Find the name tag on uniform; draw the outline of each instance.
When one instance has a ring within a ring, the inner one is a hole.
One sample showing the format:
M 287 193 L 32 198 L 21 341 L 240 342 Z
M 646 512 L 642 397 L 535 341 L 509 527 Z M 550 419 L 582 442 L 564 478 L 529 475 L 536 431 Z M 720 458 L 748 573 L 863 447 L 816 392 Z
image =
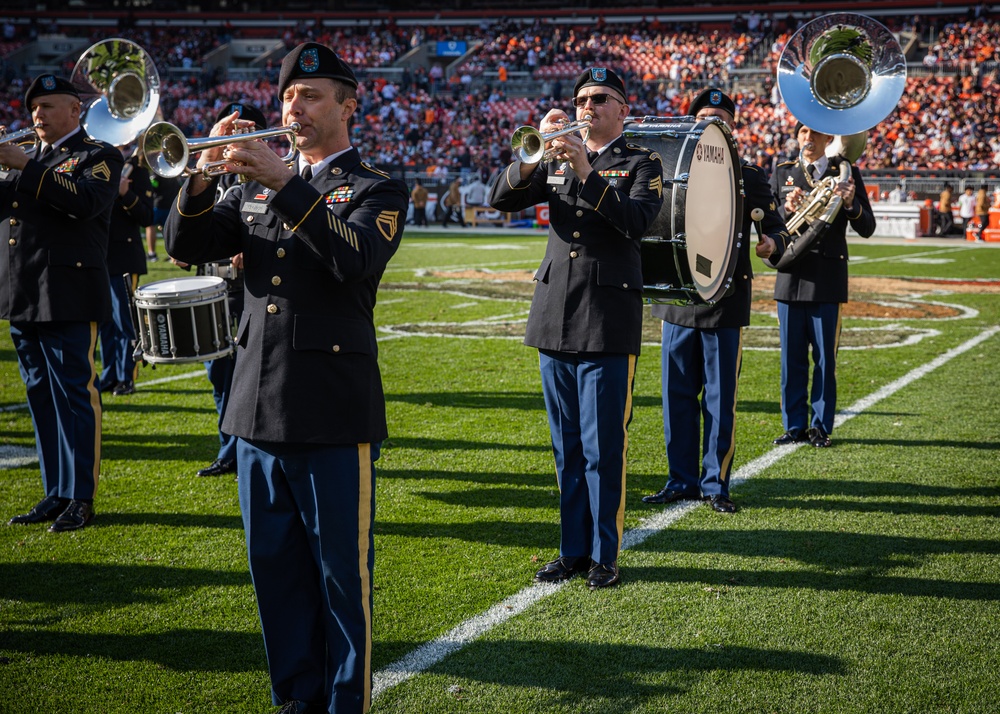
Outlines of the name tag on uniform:
M 263 214 L 267 212 L 268 208 L 268 204 L 264 203 L 259 203 L 243 202 L 242 210 L 246 212 Z
M 564 185 L 566 182 L 566 176 L 561 176 L 549 175 L 547 178 L 547 184 Z

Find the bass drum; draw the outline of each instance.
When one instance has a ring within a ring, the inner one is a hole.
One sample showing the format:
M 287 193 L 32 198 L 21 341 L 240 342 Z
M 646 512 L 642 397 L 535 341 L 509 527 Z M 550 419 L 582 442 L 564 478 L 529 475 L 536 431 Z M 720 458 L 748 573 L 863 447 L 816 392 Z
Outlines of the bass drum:
M 728 126 L 717 120 L 696 120 L 692 117 L 646 117 L 626 124 L 624 134 L 629 142 L 651 149 L 662 161 L 664 201 L 661 210 L 641 240 L 643 297 L 652 302 L 682 304 L 713 304 L 725 296 L 730 287 L 742 236 L 743 191 L 738 148 Z

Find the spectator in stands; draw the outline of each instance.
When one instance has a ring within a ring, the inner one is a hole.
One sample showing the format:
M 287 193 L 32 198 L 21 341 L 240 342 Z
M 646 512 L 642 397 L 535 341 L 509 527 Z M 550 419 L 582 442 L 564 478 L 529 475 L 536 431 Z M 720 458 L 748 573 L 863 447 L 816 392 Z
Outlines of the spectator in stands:
M 473 176 L 471 181 L 465 189 L 464 197 L 466 205 L 471 206 L 480 206 L 484 205 L 486 198 L 486 187 L 477 171 Z

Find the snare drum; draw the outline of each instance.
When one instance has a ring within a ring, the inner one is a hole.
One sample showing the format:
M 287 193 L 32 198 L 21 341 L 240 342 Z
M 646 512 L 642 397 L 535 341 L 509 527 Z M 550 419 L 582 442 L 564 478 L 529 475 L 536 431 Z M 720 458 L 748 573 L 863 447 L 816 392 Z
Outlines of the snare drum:
M 230 354 L 234 348 L 230 327 L 226 282 L 222 278 L 210 276 L 197 276 L 158 281 L 138 288 L 134 293 L 139 329 L 139 345 L 145 360 L 151 363 L 178 363 L 208 361 Z
M 690 117 L 646 117 L 626 124 L 624 134 L 629 141 L 658 152 L 662 160 L 664 201 L 659 213 L 641 240 L 643 295 L 648 301 L 687 304 L 713 304 L 725 296 L 732 283 L 740 243 L 743 206 L 742 176 L 737 146 L 728 127 L 721 122 L 709 120 L 698 121 Z

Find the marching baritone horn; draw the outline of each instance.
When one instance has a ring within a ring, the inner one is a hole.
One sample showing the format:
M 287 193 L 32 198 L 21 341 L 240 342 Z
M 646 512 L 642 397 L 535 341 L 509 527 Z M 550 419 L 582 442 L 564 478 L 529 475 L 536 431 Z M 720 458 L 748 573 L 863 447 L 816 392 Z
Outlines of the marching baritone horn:
M 196 139 L 187 139 L 178 127 L 168 122 L 156 122 L 143 135 L 141 150 L 151 170 L 158 176 L 165 178 L 194 175 L 199 173 L 207 178 L 224 174 L 229 172 L 226 168 L 227 161 L 210 162 L 201 167 L 193 169 L 188 167 L 191 154 L 223 146 L 250 141 L 268 139 L 287 135 L 291 146 L 289 153 L 281 159 L 291 166 L 296 150 L 296 135 L 301 127 L 296 121 L 285 127 L 221 136 Z
M 581 120 L 570 122 L 553 132 L 544 135 L 536 128 L 529 126 L 523 126 L 516 129 L 512 135 L 510 144 L 514 157 L 523 163 L 530 164 L 551 161 L 559 151 L 552 149 L 546 151 L 545 144 L 551 140 L 575 132 L 589 130 L 593 116 L 588 114 Z

